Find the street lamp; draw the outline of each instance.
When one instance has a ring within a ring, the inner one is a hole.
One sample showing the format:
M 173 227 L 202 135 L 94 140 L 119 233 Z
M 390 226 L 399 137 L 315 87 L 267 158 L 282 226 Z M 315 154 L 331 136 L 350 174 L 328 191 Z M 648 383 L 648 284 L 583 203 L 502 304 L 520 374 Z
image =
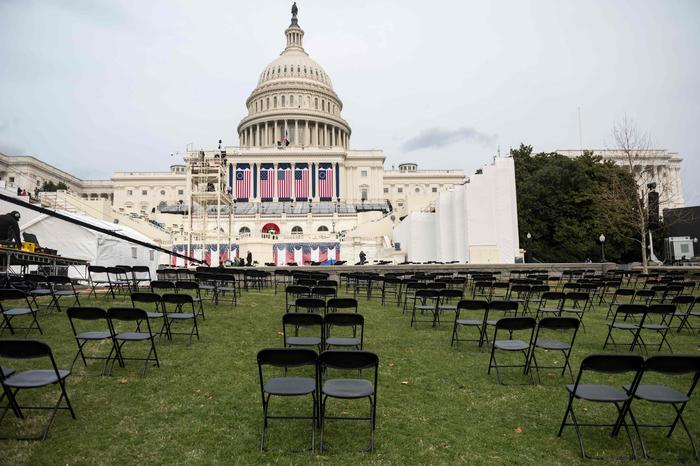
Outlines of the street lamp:
M 601 234 L 598 238 L 601 244 L 601 262 L 605 262 L 606 261 L 605 257 L 604 244 L 606 239 L 604 234 Z
M 528 232 L 526 235 L 526 240 L 527 238 L 526 244 L 525 263 L 529 262 L 528 261 L 527 259 L 530 254 L 530 241 L 532 237 L 531 233 Z

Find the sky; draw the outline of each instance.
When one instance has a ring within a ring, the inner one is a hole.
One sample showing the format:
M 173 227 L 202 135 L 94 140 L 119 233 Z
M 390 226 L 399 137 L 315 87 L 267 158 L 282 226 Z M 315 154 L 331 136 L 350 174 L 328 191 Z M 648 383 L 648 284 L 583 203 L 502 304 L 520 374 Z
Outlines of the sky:
M 387 168 L 409 160 L 426 169 L 462 168 L 469 173 L 523 142 L 536 150 L 616 148 L 610 134 L 615 123 L 627 116 L 649 135 L 655 147 L 680 153 L 686 206 L 700 203 L 700 0 L 550 0 L 369 1 L 299 0 L 299 24 L 305 31 L 304 48 L 327 71 L 344 106 L 342 115 L 352 127 L 351 149 L 383 149 Z M 260 73 L 285 47 L 284 29 L 289 25 L 291 1 L 177 0 L 0 0 L 0 152 L 12 155 L 32 155 L 80 177 L 108 179 L 114 171 L 166 170 L 170 164 L 181 162 L 187 143 L 199 148 L 215 148 L 220 138 L 227 145 L 238 145 L 236 126 L 246 113 L 245 100 L 255 87 Z

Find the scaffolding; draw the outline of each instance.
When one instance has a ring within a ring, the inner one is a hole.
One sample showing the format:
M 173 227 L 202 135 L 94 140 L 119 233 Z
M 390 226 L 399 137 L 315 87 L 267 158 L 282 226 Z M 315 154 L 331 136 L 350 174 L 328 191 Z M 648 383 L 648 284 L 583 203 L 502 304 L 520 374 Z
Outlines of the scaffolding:
M 189 251 L 192 257 L 205 257 L 205 248 L 215 243 L 220 256 L 222 243 L 226 240 L 229 248 L 231 244 L 232 197 L 227 190 L 227 169 L 225 152 L 219 151 L 188 151 L 185 160 L 187 164 L 187 188 L 188 206 L 186 223 L 187 227 L 187 239 Z

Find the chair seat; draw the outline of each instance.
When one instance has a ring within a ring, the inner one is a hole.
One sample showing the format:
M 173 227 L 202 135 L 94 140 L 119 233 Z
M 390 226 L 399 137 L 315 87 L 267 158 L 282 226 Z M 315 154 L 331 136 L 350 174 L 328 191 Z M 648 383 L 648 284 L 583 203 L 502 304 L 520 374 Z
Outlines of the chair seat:
M 29 297 L 30 296 L 46 296 L 51 294 L 51 291 L 48 289 L 36 289 L 28 292 Z
M 4 315 L 11 316 L 24 315 L 31 314 L 32 310 L 28 308 L 12 308 L 14 309 L 9 309 L 3 312 Z
M 498 349 L 509 351 L 520 351 L 529 348 L 529 344 L 521 340 L 498 340 L 494 342 L 494 346 Z
M 147 315 L 149 319 L 158 319 L 163 318 L 163 314 L 160 312 L 147 312 Z
M 80 292 L 76 291 L 75 292 L 71 290 L 58 290 L 53 292 L 54 295 L 59 296 L 77 296 L 81 293 Z
M 0 374 L 1 372 L 4 377 L 7 377 L 14 373 L 15 371 L 14 369 L 7 367 L 1 367 L 0 365 Z
M 543 349 L 552 350 L 567 350 L 571 348 L 570 344 L 562 341 L 556 340 L 542 340 L 538 339 L 535 345 L 539 348 Z
M 152 335 L 142 332 L 124 332 L 116 335 L 116 339 L 120 340 L 135 341 L 140 341 L 147 340 L 151 339 Z
M 418 305 L 414 307 L 416 308 L 414 309 L 421 310 L 427 310 L 431 311 L 435 310 L 435 306 L 433 305 Z
M 572 308 L 568 307 L 566 308 L 562 308 L 563 313 L 564 312 L 568 312 L 572 313 L 579 314 L 583 313 L 585 311 L 581 308 Z
M 459 319 L 455 322 L 459 325 L 474 326 L 480 326 L 483 324 L 483 320 L 471 319 Z
M 608 325 L 613 327 L 613 328 L 629 330 L 636 330 L 639 326 L 638 324 L 628 323 L 617 323 L 613 324 L 608 324 Z
M 268 380 L 264 386 L 264 392 L 272 395 L 289 396 L 302 395 L 312 393 L 316 390 L 316 382 L 313 378 L 305 377 L 276 377 Z
M 288 346 L 316 346 L 321 344 L 321 338 L 313 336 L 305 337 L 307 336 L 291 336 L 286 338 L 286 342 Z
M 561 309 L 557 308 L 541 308 L 537 310 L 539 311 L 537 312 L 546 313 L 559 313 Z
M 330 379 L 323 384 L 322 391 L 326 395 L 337 398 L 360 398 L 369 396 L 374 393 L 374 389 L 372 383 L 367 380 L 361 379 Z
M 97 340 L 106 339 L 111 337 L 111 333 L 103 331 L 92 331 L 88 332 L 84 332 L 77 335 L 77 338 L 85 340 Z
M 438 307 L 438 310 L 443 311 L 456 311 L 457 307 L 456 303 L 455 305 L 442 305 Z
M 332 346 L 359 346 L 361 342 L 359 338 L 345 337 L 331 337 L 326 340 L 326 344 Z
M 609 385 L 595 384 L 580 384 L 574 394 L 578 398 L 591 401 L 606 402 L 623 402 L 627 400 L 628 396 L 620 390 Z M 567 384 L 566 387 L 569 392 L 573 393 L 575 385 L 571 384 Z
M 169 313 L 167 314 L 169 319 L 175 319 L 179 320 L 192 319 L 194 318 L 194 314 L 190 313 Z
M 642 385 L 644 384 L 638 386 L 634 397 L 641 399 L 654 402 L 665 403 L 684 403 L 689 401 L 689 397 L 685 394 L 671 387 L 660 385 Z M 629 392 L 631 385 L 627 384 L 622 387 Z
M 54 384 L 70 375 L 70 370 L 58 370 L 58 377 L 55 370 L 27 370 L 12 375 L 4 380 L 4 384 L 9 387 L 18 388 L 30 388 L 39 387 Z
M 669 329 L 668 325 L 660 324 L 643 324 L 642 328 L 644 329 L 653 330 L 665 330 Z

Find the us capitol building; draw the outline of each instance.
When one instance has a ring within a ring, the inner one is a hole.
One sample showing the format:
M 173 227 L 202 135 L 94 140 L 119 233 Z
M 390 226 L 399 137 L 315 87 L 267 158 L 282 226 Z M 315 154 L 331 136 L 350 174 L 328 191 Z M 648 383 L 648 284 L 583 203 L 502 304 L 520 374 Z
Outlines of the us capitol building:
M 108 180 L 82 180 L 32 157 L 0 155 L 0 186 L 13 190 L 20 188 L 33 195 L 45 181 L 64 182 L 70 189 L 53 193 L 39 193 L 42 204 L 126 225 L 176 251 L 207 259 L 212 265 L 250 251 L 259 263 L 355 262 L 361 250 L 368 258 L 395 262 L 431 260 L 485 262 L 513 262 L 519 254 L 514 172 L 512 158 L 497 158 L 468 179 L 462 170 L 419 170 L 416 163 L 404 163 L 390 170 L 384 168 L 385 156 L 381 150 L 351 150 L 352 127 L 342 116 L 343 104 L 326 72 L 303 48 L 304 30 L 299 26 L 295 4 L 290 25 L 285 29 L 286 45 L 281 54 L 262 70 L 255 87 L 246 101 L 247 114 L 237 126 L 239 146 L 220 146 L 214 149 L 187 147 L 183 164 L 172 165 L 166 172 L 117 172 Z M 670 159 L 676 165 L 680 160 L 676 155 Z

